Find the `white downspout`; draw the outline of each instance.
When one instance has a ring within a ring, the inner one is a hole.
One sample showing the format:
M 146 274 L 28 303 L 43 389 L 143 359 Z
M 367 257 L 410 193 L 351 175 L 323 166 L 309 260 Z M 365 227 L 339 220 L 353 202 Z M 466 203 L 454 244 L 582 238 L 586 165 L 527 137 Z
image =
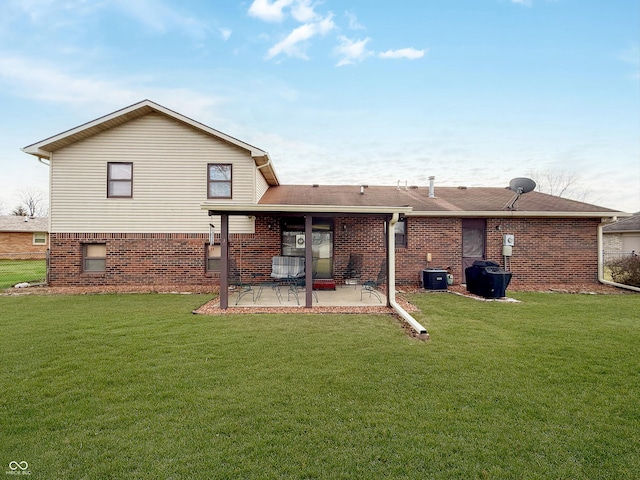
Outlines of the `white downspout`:
M 603 284 L 631 290 L 638 292 L 640 292 L 640 288 L 615 282 L 609 281 L 604 279 L 603 248 L 603 232 L 602 230 L 603 226 L 608 225 L 605 223 L 599 223 L 597 230 L 597 238 L 598 260 L 598 280 Z
M 399 305 L 396 303 L 395 296 L 395 234 L 394 227 L 399 219 L 399 213 L 394 213 L 388 225 L 387 231 L 388 239 L 387 246 L 388 244 L 388 269 L 387 296 L 389 306 L 395 310 L 398 315 L 411 325 L 414 330 L 420 334 L 424 335 L 428 338 L 427 330 Z

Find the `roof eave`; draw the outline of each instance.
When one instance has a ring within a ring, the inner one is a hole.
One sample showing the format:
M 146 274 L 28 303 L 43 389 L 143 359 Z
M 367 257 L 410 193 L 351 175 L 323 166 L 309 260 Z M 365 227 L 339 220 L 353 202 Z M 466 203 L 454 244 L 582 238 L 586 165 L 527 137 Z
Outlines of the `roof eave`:
M 531 217 L 544 218 L 604 218 L 609 219 L 613 218 L 631 216 L 627 213 L 618 211 L 602 212 L 582 212 L 560 211 L 509 211 L 499 210 L 497 211 L 412 211 L 406 215 L 410 217 L 482 217 L 505 218 L 527 218 Z
M 338 205 L 292 205 L 270 204 L 222 204 L 202 203 L 201 209 L 217 213 L 241 214 L 267 214 L 290 213 L 297 213 L 302 214 L 306 213 L 341 214 L 360 214 L 364 215 L 383 214 L 392 214 L 396 213 L 406 215 L 412 210 L 411 207 L 377 206 L 360 206 Z

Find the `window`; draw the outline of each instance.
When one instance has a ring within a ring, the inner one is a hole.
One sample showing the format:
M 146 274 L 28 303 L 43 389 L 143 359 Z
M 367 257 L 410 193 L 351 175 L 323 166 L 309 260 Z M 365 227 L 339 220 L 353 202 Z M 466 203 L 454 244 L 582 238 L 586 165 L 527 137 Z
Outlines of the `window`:
M 221 248 L 220 244 L 206 244 L 206 272 L 220 272 L 221 254 Z
M 407 227 L 406 223 L 406 219 L 401 219 L 394 225 L 395 241 L 395 247 L 402 247 L 407 248 L 407 238 L 406 229 Z
M 33 239 L 32 241 L 33 245 L 46 245 L 47 243 L 47 233 L 45 232 L 34 232 L 33 235 Z
M 133 163 L 111 162 L 107 164 L 108 169 L 107 174 L 107 181 L 108 185 L 107 190 L 107 196 L 110 198 L 132 198 Z
M 83 261 L 83 272 L 100 273 L 106 271 L 106 244 L 84 244 L 82 249 Z
M 395 243 L 395 248 L 407 248 L 407 228 L 406 219 L 402 218 L 394 225 Z M 385 221 L 384 228 L 385 235 L 384 240 L 386 246 L 387 243 L 387 224 Z
M 228 164 L 208 164 L 208 189 L 207 198 L 232 198 L 232 165 Z

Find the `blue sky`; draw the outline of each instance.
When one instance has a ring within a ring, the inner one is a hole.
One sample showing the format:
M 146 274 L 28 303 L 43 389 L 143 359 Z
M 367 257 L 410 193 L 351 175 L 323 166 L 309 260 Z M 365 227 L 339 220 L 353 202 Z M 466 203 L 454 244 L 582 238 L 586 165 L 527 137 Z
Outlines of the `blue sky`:
M 428 184 L 428 176 L 436 175 L 436 186 L 506 186 L 511 178 L 546 171 L 577 176 L 574 194 L 592 203 L 631 212 L 640 211 L 640 4 L 634 0 L 405 0 L 393 2 L 370 0 L 249 0 L 245 1 L 91 0 L 2 0 L 0 6 L 0 206 L 7 214 L 24 190 L 48 191 L 48 169 L 20 148 L 146 98 L 270 152 L 282 184 Z

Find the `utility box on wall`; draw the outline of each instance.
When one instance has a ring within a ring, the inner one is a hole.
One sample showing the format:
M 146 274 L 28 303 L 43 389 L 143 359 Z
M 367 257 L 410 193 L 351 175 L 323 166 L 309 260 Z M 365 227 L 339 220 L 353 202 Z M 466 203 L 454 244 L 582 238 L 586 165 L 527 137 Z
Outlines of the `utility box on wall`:
M 448 286 L 447 279 L 447 271 L 440 269 L 427 269 L 422 271 L 422 278 L 423 288 L 427 290 L 447 290 Z

